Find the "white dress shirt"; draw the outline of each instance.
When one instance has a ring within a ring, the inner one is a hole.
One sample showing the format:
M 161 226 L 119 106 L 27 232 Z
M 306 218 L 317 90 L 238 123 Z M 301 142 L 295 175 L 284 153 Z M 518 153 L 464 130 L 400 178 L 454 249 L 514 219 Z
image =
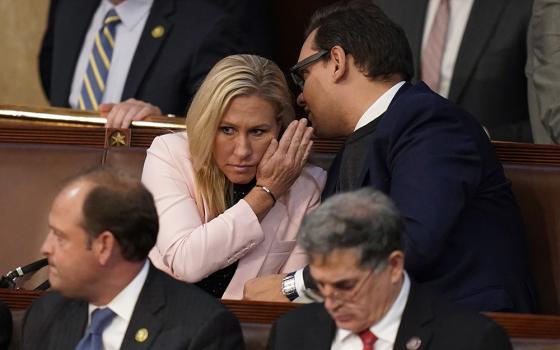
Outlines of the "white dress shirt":
M 470 14 L 474 0 L 449 0 L 450 11 L 449 26 L 444 50 L 442 60 L 440 86 L 438 93 L 444 97 L 448 97 L 452 78 L 456 61 L 463 36 Z M 428 5 L 423 35 L 422 48 L 423 53 L 436 13 L 441 0 L 430 0 Z M 485 1 L 492 1 L 490 0 L 482 0 Z
M 98 308 L 102 308 L 109 307 L 116 315 L 108 326 L 104 330 L 102 336 L 104 350 L 116 350 L 120 349 L 123 340 L 133 312 L 140 293 L 143 287 L 147 277 L 149 269 L 149 261 L 146 259 L 145 263 L 140 271 L 132 281 L 110 302 L 104 306 L 89 305 L 88 327 L 91 321 L 91 315 L 94 310 Z
M 130 67 L 138 44 L 152 5 L 153 0 L 132 0 L 124 1 L 115 7 L 109 0 L 102 0 L 92 19 L 90 26 L 83 42 L 82 48 L 75 69 L 69 99 L 70 106 L 74 108 L 79 108 L 78 101 L 81 92 L 84 76 L 97 32 L 101 29 L 105 15 L 110 9 L 114 8 L 122 21 L 116 26 L 115 43 L 111 63 L 106 82 L 106 89 L 101 102 L 104 103 L 116 103 L 121 102 L 121 98 Z
M 397 334 L 410 291 L 410 281 L 408 275 L 404 271 L 404 280 L 400 291 L 395 301 L 383 318 L 370 327 L 370 331 L 378 338 L 374 345 L 374 350 L 389 350 L 393 349 Z M 359 336 L 351 331 L 338 328 L 330 350 L 363 350 L 363 343 Z
M 359 120 L 355 127 L 354 131 L 355 131 L 368 124 L 383 114 L 387 109 L 396 94 L 405 82 L 401 81 L 388 90 L 375 101 L 366 111 Z

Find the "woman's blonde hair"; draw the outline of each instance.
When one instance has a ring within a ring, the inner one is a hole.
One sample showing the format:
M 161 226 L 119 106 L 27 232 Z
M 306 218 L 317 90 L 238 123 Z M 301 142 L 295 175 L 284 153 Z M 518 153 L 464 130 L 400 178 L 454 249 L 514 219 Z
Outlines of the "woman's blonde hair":
M 258 96 L 271 104 L 276 112 L 276 118 L 280 125 L 280 130 L 284 130 L 294 118 L 294 110 L 292 104 L 292 97 L 283 73 L 275 63 L 260 56 L 243 54 L 229 56 L 221 60 L 212 68 L 194 97 L 187 114 L 186 121 L 189 143 L 195 174 L 196 202 L 201 210 L 203 201 L 207 202 L 208 211 L 207 215 L 210 220 L 225 211 L 231 184 L 227 178 L 217 166 L 213 158 L 213 148 L 216 134 L 222 118 L 233 99 L 239 96 Z

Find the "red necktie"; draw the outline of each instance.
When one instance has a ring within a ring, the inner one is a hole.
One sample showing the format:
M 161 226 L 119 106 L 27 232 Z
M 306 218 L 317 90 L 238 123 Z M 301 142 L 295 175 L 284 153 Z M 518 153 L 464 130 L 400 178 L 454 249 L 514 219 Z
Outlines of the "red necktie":
M 368 329 L 366 329 L 358 334 L 360 337 L 363 343 L 363 350 L 374 350 L 374 344 L 377 340 L 378 338 Z
M 449 0 L 440 0 L 440 2 L 425 46 L 421 56 L 421 71 L 422 79 L 430 88 L 436 92 L 439 92 L 442 61 L 446 40 L 448 29 L 449 19 L 450 13 Z

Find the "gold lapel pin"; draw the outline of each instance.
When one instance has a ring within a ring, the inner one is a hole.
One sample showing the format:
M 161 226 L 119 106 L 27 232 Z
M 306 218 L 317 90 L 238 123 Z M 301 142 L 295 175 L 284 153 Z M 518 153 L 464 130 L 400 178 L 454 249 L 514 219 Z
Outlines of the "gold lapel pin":
M 146 328 L 142 328 L 138 330 L 135 335 L 135 339 L 136 341 L 141 343 L 147 340 L 149 334 L 147 329 Z
M 151 34 L 153 38 L 158 39 L 165 35 L 165 29 L 162 25 L 158 25 L 152 29 Z

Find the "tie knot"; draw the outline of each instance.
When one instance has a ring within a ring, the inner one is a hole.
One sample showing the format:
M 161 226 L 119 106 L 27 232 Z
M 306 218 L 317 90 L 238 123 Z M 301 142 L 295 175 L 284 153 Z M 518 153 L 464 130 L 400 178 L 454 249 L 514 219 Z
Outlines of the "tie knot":
M 116 24 L 120 22 L 120 18 L 117 13 L 115 9 L 112 9 L 108 11 L 103 22 L 104 24 L 105 25 Z
M 368 329 L 367 329 L 357 334 L 360 336 L 364 346 L 364 349 L 373 350 L 374 343 L 376 342 L 378 338 Z
M 103 309 L 98 308 L 92 312 L 91 323 L 90 327 L 89 332 L 93 334 L 101 334 L 103 331 L 109 324 L 116 314 L 109 308 L 101 308 Z

